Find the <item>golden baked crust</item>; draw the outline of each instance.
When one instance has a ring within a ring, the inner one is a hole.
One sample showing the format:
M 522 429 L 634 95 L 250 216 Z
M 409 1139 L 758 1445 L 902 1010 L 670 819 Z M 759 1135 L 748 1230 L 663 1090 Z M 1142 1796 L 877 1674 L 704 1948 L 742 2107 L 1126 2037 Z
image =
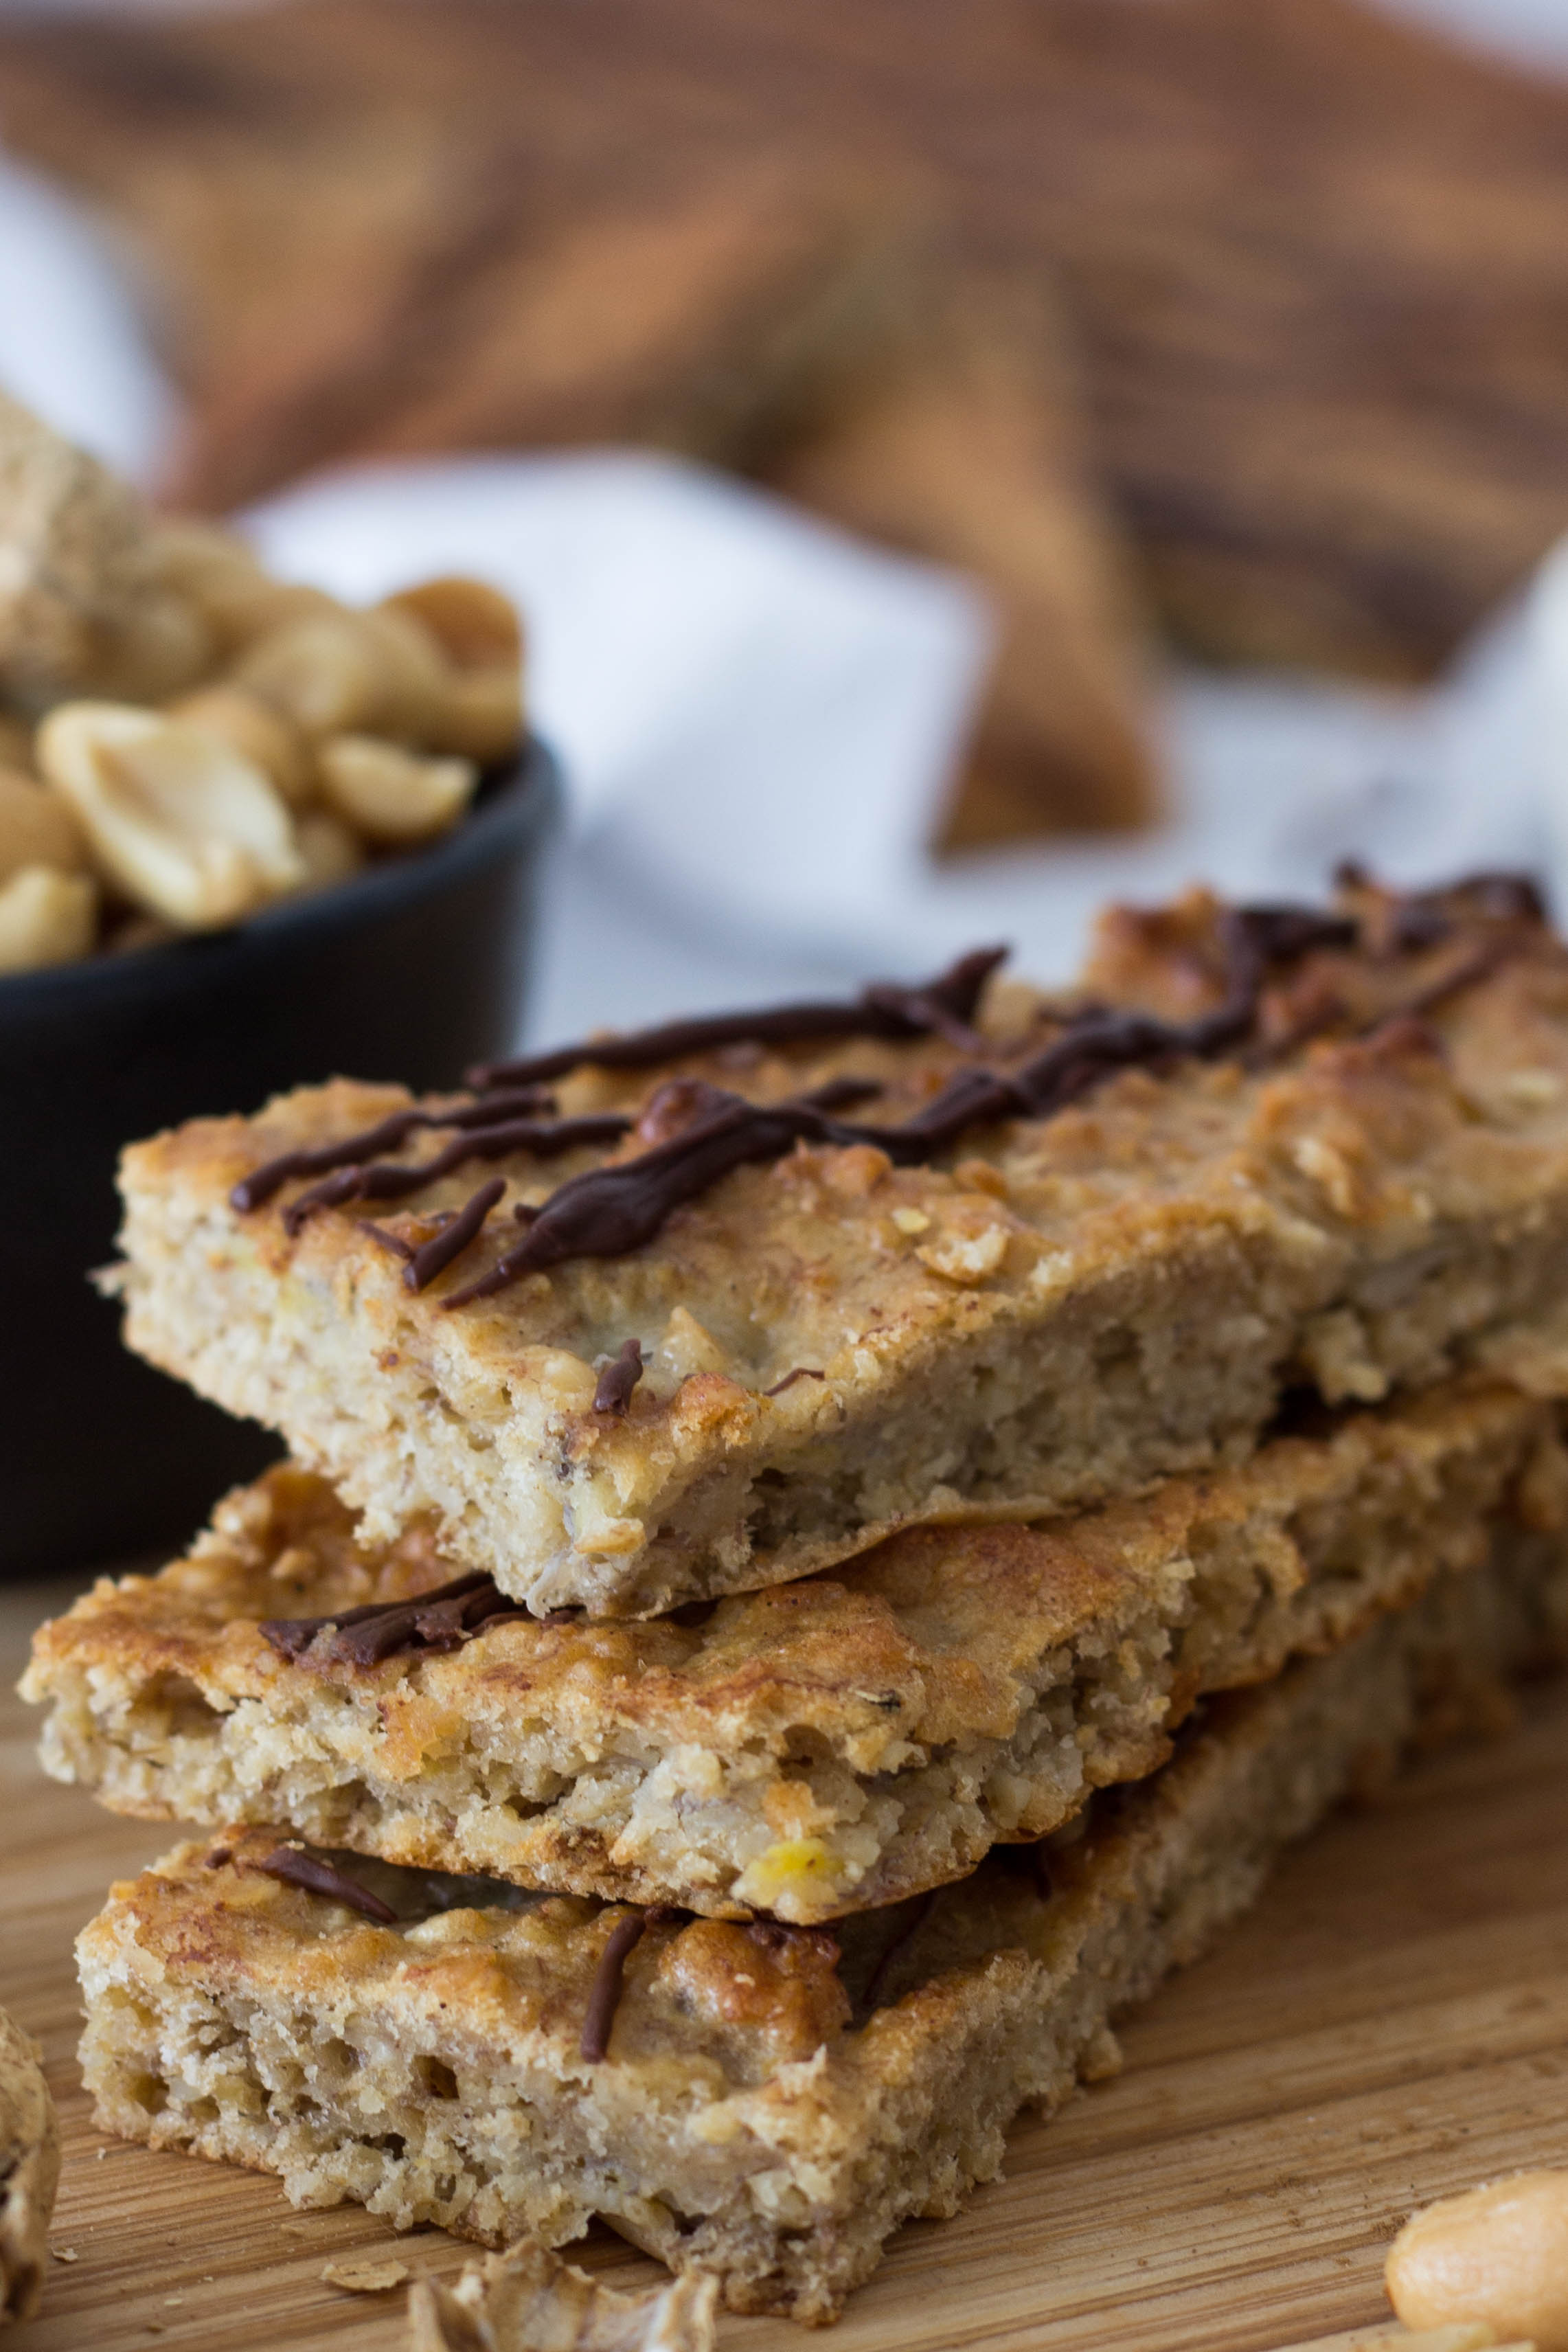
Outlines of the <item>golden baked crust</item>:
M 127 1812 L 205 1822 L 259 1821 L 402 1864 L 490 1874 L 526 1885 L 744 1917 L 756 1908 L 802 1925 L 899 1898 L 969 1871 L 995 1841 L 1038 1838 L 1072 1815 L 1093 1788 L 1152 1770 L 1198 1693 L 1269 1677 L 1291 1654 L 1326 1649 L 1486 1552 L 1500 1517 L 1551 1528 L 1568 1516 L 1568 1468 L 1553 1406 L 1475 1379 L 1264 1447 L 1244 1465 L 1046 1524 L 910 1528 L 830 1576 L 720 1601 L 697 1622 L 495 1622 L 448 1653 L 405 1647 L 372 1663 L 336 1654 L 326 1630 L 294 1661 L 263 1635 L 261 1623 L 408 1601 L 452 1577 L 426 1527 L 376 1552 L 356 1547 L 351 1517 L 314 1475 L 286 1466 L 226 1499 L 190 1556 L 155 1576 L 108 1580 L 37 1634 L 23 1696 L 51 1706 L 42 1746 L 46 1768 Z
M 1561 1540 L 1513 1531 L 1485 1569 L 1450 1579 L 1331 1655 L 1215 1704 L 1161 1774 L 1091 1809 L 1084 1834 L 1040 1849 L 994 1855 L 968 1880 L 891 1912 L 857 1914 L 839 1932 L 651 1916 L 628 1957 L 601 2062 L 582 2054 L 591 1991 L 625 1910 L 344 1860 L 352 1879 L 397 1915 L 388 1926 L 266 1874 L 276 1833 L 254 1828 L 183 1846 L 139 1879 L 119 1885 L 78 1943 L 88 2018 L 81 2063 L 102 2125 L 125 2136 L 277 2171 L 297 2204 L 359 2200 L 404 2228 L 427 2220 L 497 2244 L 526 2232 L 559 2245 L 599 2215 L 675 2268 L 716 2273 L 731 2306 L 830 2318 L 904 2217 L 952 2213 L 969 2186 L 999 2169 L 1006 2126 L 1022 2104 L 1059 2105 L 1076 2082 L 1115 2064 L 1108 2022 L 1249 1903 L 1276 1853 L 1420 1728 L 1450 1731 L 1496 1706 L 1496 1675 L 1562 1649 L 1568 1570 Z
M 456 1268 L 419 1294 L 351 1209 L 316 1213 L 291 1238 L 277 1209 L 235 1210 L 230 1189 L 278 1151 L 342 1139 L 409 1102 L 402 1090 L 339 1082 L 278 1098 L 255 1118 L 200 1119 L 125 1154 L 124 1287 L 130 1344 L 218 1402 L 282 1429 L 299 1459 L 333 1479 L 377 1541 L 434 1514 L 449 1553 L 533 1606 L 632 1616 L 816 1570 L 913 1519 L 973 1506 L 1040 1512 L 1117 1493 L 1248 1448 L 1289 1382 L 1311 1382 L 1328 1399 L 1369 1401 L 1479 1360 L 1521 1362 L 1546 1387 L 1568 1379 L 1568 1354 L 1550 1330 L 1568 1298 L 1568 955 L 1534 922 L 1494 916 L 1471 893 L 1424 930 L 1377 903 L 1363 910 L 1361 945 L 1309 953 L 1264 997 L 1257 1034 L 1263 1060 L 1127 1070 L 1053 1117 L 976 1129 L 934 1165 L 895 1170 L 870 1145 L 802 1147 L 775 1164 L 737 1168 L 629 1256 L 572 1259 L 450 1312 L 451 1294 L 495 1260 L 507 1202 Z M 1158 916 L 1113 918 L 1087 977 L 1097 997 L 1187 1019 L 1220 1002 L 1222 910 L 1201 893 Z M 942 1040 L 716 1055 L 679 1067 L 768 1102 L 848 1074 L 876 1079 L 883 1123 L 918 1110 L 956 1066 Z M 1002 1061 L 1052 1037 L 1061 1011 L 1018 989 L 994 988 L 984 1021 Z M 631 1080 L 588 1067 L 559 1088 L 563 1111 L 637 1108 L 671 1069 Z M 414 1243 L 475 1190 L 470 1166 L 381 1222 Z M 489 1162 L 525 1207 L 602 1153 Z M 599 1370 L 635 1337 L 648 1366 L 622 1415 L 594 1410 Z

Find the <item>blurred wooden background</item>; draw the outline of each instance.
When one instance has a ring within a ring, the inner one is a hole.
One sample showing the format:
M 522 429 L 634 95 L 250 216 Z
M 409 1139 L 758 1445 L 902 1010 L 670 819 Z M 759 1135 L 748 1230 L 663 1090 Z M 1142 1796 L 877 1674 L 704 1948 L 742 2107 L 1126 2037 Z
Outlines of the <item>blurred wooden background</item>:
M 891 543 L 960 563 L 990 582 L 1005 626 L 973 764 L 946 824 L 949 845 L 1145 819 L 1155 800 L 1141 708 L 1151 648 L 1163 637 L 1211 657 L 1422 677 L 1527 573 L 1568 520 L 1568 88 L 1531 80 L 1341 0 L 295 0 L 214 17 L 71 19 L 0 35 L 0 94 L 8 144 L 90 195 L 130 253 L 193 415 L 172 495 L 223 509 L 344 456 L 635 440 L 729 466 Z

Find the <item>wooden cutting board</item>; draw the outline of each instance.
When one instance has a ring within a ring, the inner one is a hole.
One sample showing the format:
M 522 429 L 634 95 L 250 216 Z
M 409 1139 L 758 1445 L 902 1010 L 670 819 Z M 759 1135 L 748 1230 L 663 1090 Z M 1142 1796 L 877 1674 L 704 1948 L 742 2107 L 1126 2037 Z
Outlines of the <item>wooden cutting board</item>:
M 1260 1907 L 1218 1952 L 1176 1980 L 1124 2030 L 1125 2070 L 1047 2125 L 1026 2121 L 1012 2135 L 1006 2180 L 980 2191 L 956 2222 L 908 2227 L 832 2336 L 833 2352 L 999 2352 L 1019 2346 L 1069 2352 L 1256 2352 L 1377 2321 L 1385 2242 L 1414 2203 L 1508 2170 L 1568 2158 L 1568 1701 L 1560 1685 L 1533 1693 L 1512 1736 L 1427 1761 L 1375 1811 L 1341 1817 L 1287 1863 Z M 77 2013 L 70 1942 L 113 1876 L 132 1872 L 172 1840 L 159 1826 L 116 1822 L 37 1770 L 29 1713 L 8 1696 L 0 1706 L 0 1999 L 43 2042 L 64 2126 L 65 2158 L 45 2307 L 18 2342 L 26 2352 L 283 2351 L 285 2347 L 387 2352 L 404 2344 L 403 2294 L 349 2295 L 320 2281 L 323 2263 L 370 2249 L 399 2254 L 413 2272 L 455 2273 L 467 2251 L 435 2231 L 401 2241 L 357 2210 L 295 2215 L 272 2179 L 107 2141 L 92 2127 L 73 2062 Z M 33 1623 L 68 1597 L 58 1587 L 0 1594 L 0 1668 L 8 1693 Z M 809 2340 L 787 2322 L 727 2319 L 721 2352 L 781 2352 Z M 625 2286 L 652 2282 L 656 2267 L 598 2231 L 575 2257 Z

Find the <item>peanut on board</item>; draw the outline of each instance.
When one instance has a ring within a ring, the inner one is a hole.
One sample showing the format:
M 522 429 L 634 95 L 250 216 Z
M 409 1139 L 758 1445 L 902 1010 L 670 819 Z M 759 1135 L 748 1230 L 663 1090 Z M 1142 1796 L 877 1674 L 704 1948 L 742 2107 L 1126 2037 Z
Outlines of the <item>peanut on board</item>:
M 0 882 L 27 866 L 45 866 L 69 872 L 83 869 L 88 862 L 84 835 L 68 803 L 31 777 L 0 767 Z
M 99 871 L 135 905 L 187 930 L 218 928 L 299 887 L 306 878 L 287 807 L 263 772 L 211 733 L 158 712 L 109 703 L 79 702 L 58 706 L 38 730 L 37 751 L 45 774 L 79 817 Z
M 423 841 L 446 829 L 466 806 L 477 782 L 477 770 L 467 759 L 425 757 L 368 735 L 347 733 L 330 738 L 319 747 L 319 766 L 323 800 L 340 817 L 370 841 L 389 845 Z
M 0 973 L 16 973 L 74 961 L 90 951 L 97 927 L 99 891 L 90 874 L 65 872 L 44 865 L 26 865 L 0 883 Z
M 1465 2322 L 1486 2324 L 1499 2341 L 1531 2340 L 1538 2352 L 1568 2352 L 1568 2169 L 1527 2172 L 1437 2202 L 1416 2213 L 1399 2232 L 1387 2257 L 1385 2274 L 1389 2295 L 1400 2320 L 1414 2330 Z
M 54 2104 L 39 2065 L 37 2047 L 5 2011 L 0 2011 L 0 2176 L 6 2190 L 0 2210 L 0 2315 L 18 2321 L 30 2317 L 37 2305 L 47 2263 L 47 2243 L 59 2168 L 58 2132 Z

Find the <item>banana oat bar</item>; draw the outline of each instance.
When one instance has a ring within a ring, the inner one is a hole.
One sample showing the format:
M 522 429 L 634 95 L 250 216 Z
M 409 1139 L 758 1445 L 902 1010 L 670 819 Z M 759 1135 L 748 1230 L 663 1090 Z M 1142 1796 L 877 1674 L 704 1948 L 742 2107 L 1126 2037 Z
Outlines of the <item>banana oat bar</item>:
M 995 981 L 982 954 L 921 989 L 871 989 L 857 1005 L 791 1007 L 593 1044 L 477 1077 L 474 1093 L 415 1103 L 402 1089 L 340 1082 L 281 1097 L 253 1118 L 200 1119 L 126 1153 L 123 1285 L 130 1344 L 218 1402 L 282 1430 L 298 1459 L 333 1480 L 377 1542 L 433 1514 L 449 1555 L 529 1604 L 630 1616 L 812 1572 L 920 1517 L 1005 1505 L 1026 1516 L 1119 1493 L 1248 1449 L 1291 1383 L 1362 1402 L 1486 1360 L 1561 1386 L 1568 1357 L 1550 1326 L 1568 1305 L 1568 960 L 1520 885 L 1486 877 L 1416 899 L 1351 885 L 1337 911 L 1223 908 L 1201 892 L 1161 912 L 1108 917 L 1081 994 L 1063 1003 Z
M 1075 1813 L 1092 1789 L 1148 1772 L 1200 1692 L 1270 1677 L 1291 1654 L 1329 1648 L 1486 1551 L 1500 1519 L 1552 1529 L 1568 1518 L 1568 1469 L 1553 1406 L 1474 1381 L 1269 1444 L 1242 1466 L 1042 1525 L 910 1528 L 830 1576 L 683 1612 L 682 1623 L 539 1622 L 479 1575 L 455 1580 L 426 1529 L 371 1555 L 355 1548 L 350 1517 L 318 1477 L 286 1466 L 227 1499 L 191 1556 L 155 1576 L 107 1580 L 38 1634 L 23 1695 L 49 1704 L 45 1764 L 123 1811 L 205 1822 L 259 1822 L 402 1864 L 489 1874 L 538 1887 L 809 1923 L 914 1894 L 971 1869 L 995 1841 L 1039 1838 Z
M 81 2063 L 103 2126 L 131 2137 L 277 2171 L 298 2205 L 357 2200 L 404 2228 L 429 2221 L 497 2244 L 527 2232 L 556 2244 L 580 2233 L 595 2213 L 676 2269 L 716 2272 L 732 2307 L 830 2318 L 904 2217 L 952 2213 L 969 2187 L 999 2170 L 1007 2123 L 1026 2102 L 1050 2106 L 1116 2062 L 1110 2023 L 1249 1904 L 1277 1853 L 1421 1725 L 1449 1729 L 1510 1671 L 1559 1648 L 1568 1579 L 1561 1540 L 1512 1531 L 1486 1567 L 1449 1579 L 1329 1657 L 1299 1664 L 1260 1690 L 1216 1701 L 1154 1780 L 1094 1800 L 1082 1837 L 995 1854 L 956 1886 L 826 1929 L 695 1919 L 310 1853 L 255 1827 L 181 1847 L 142 1877 L 119 1885 L 78 1946 L 88 2017 Z

